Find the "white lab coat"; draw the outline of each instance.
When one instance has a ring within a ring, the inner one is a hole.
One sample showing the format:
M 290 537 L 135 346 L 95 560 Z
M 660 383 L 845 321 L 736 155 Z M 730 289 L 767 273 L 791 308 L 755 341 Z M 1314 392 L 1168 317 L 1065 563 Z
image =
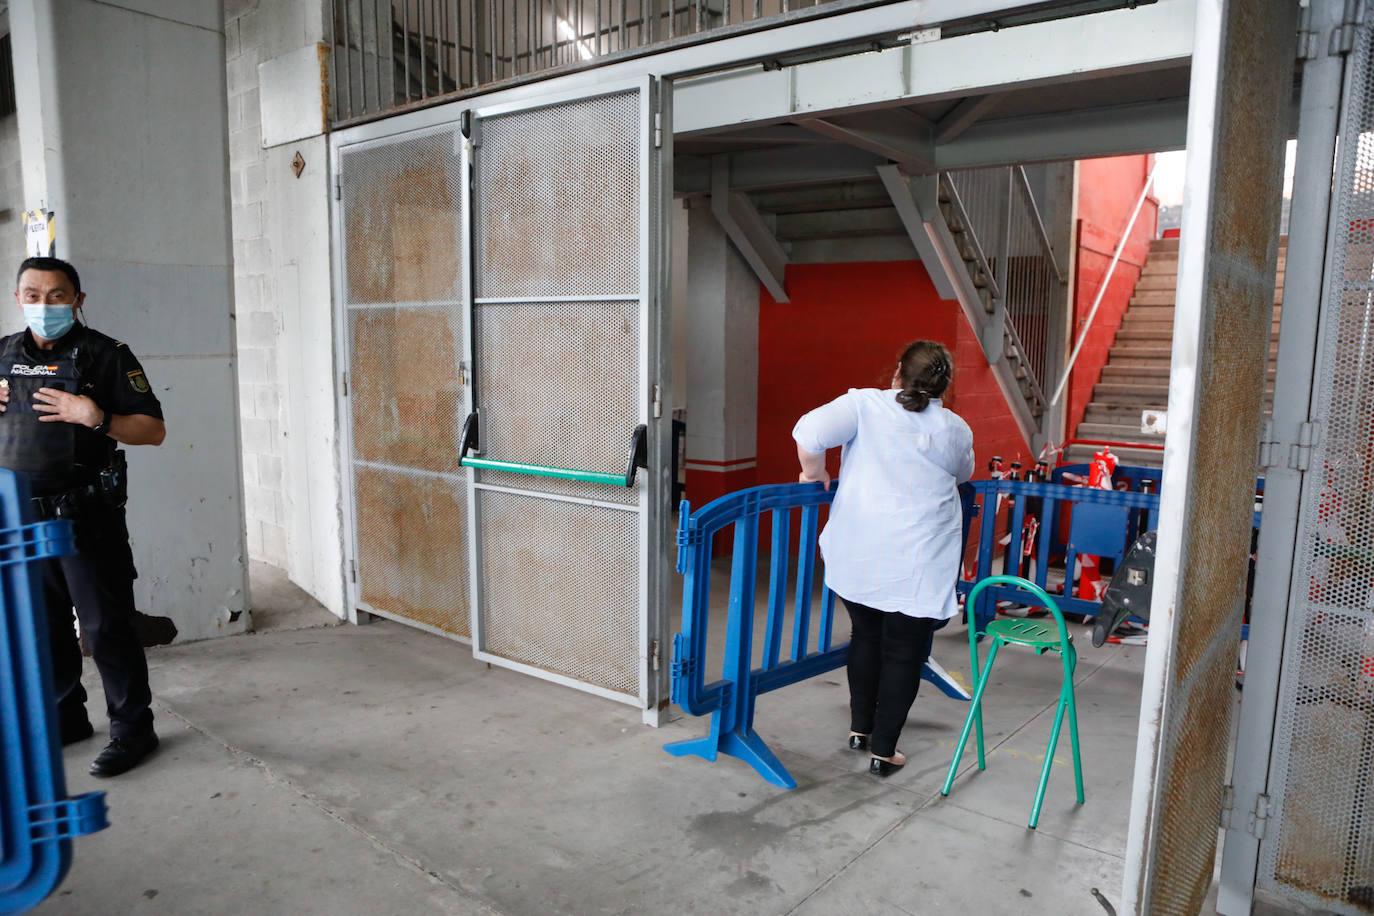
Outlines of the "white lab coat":
M 848 393 L 804 415 L 794 427 L 793 438 L 806 452 L 818 453 L 837 446 L 844 446 L 838 489 L 819 541 L 825 564 L 825 584 L 840 596 L 880 610 L 945 620 L 959 613 L 955 591 L 963 553 L 962 514 L 956 485 L 970 479 L 974 465 L 971 431 L 966 423 L 935 399 L 921 412 L 908 411 L 895 400 L 896 390 L 851 389 Z

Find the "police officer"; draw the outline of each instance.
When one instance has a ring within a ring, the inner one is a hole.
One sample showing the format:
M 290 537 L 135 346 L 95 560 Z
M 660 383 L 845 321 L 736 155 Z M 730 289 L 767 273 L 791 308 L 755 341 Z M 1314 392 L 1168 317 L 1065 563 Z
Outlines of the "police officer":
M 134 628 L 133 564 L 124 512 L 125 482 L 123 455 L 116 445 L 160 445 L 166 435 L 161 408 L 137 359 L 124 344 L 75 321 L 85 298 L 74 266 L 56 258 L 28 258 L 19 267 L 15 296 L 28 328 L 0 340 L 0 466 L 27 474 L 38 518 L 71 518 L 76 532 L 77 554 L 42 561 L 60 731 L 64 745 L 87 739 L 95 733 L 85 710 L 86 694 L 81 682 L 82 655 L 71 621 L 72 605 L 104 685 L 111 740 L 90 766 L 92 776 L 115 776 L 137 765 L 157 747 L 145 653 Z

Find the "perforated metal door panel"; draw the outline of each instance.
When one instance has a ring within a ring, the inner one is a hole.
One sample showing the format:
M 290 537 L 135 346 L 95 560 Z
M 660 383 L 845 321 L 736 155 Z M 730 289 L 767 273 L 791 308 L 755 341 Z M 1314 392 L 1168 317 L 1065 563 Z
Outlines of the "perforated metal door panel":
M 483 458 L 530 465 L 625 474 L 634 429 L 647 418 L 650 214 L 657 205 L 650 150 L 647 84 L 549 104 L 479 113 L 475 121 L 472 195 L 474 383 Z M 647 561 L 645 526 L 648 495 L 643 477 L 628 487 L 482 469 L 476 478 L 478 587 L 476 648 L 478 656 L 627 702 L 642 703 Z
M 1321 315 L 1312 414 L 1319 436 L 1304 480 L 1269 786 L 1270 818 L 1261 844 L 1257 886 L 1328 913 L 1374 913 L 1374 412 L 1374 132 L 1374 68 L 1371 64 L 1371 10 L 1367 10 L 1349 65 L 1351 79 L 1338 145 L 1338 162 L 1331 209 L 1333 221 Z
M 354 601 L 360 609 L 465 639 L 470 636 L 468 517 L 465 470 L 459 468 L 458 431 L 468 407 L 460 365 L 466 349 L 462 298 L 465 258 L 461 227 L 462 139 L 452 126 L 344 147 L 340 153 L 344 312 L 342 345 L 347 372 L 346 434 L 351 482 L 349 505 L 356 579 Z

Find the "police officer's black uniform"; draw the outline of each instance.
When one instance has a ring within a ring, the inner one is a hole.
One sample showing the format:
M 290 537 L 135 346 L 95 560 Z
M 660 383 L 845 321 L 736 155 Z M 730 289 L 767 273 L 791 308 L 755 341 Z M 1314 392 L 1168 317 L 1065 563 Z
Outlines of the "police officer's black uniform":
M 10 396 L 7 410 L 0 418 L 0 466 L 28 474 L 39 518 L 71 517 L 77 535 L 77 555 L 45 560 L 43 573 L 57 704 L 63 735 L 90 733 L 81 681 L 82 656 L 70 618 L 74 604 L 81 628 L 103 682 L 113 739 L 135 739 L 152 734 L 153 719 L 146 656 L 133 624 L 135 610 L 132 583 L 136 577 L 125 518 L 123 454 L 105 431 L 62 421 L 40 422 L 32 394 L 44 386 L 90 397 L 110 416 L 140 414 L 162 419 L 162 410 L 138 361 L 125 345 L 78 323 L 48 350 L 38 349 L 28 329 L 0 340 L 0 377 L 8 381 Z

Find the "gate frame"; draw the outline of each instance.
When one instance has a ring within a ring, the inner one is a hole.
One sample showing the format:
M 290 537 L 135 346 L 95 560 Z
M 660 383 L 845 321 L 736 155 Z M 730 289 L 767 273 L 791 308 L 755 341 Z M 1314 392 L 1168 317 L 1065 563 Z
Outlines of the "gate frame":
M 353 464 L 354 429 L 351 420 L 351 391 L 348 385 L 351 369 L 351 347 L 348 338 L 349 303 L 347 294 L 346 247 L 344 243 L 344 209 L 342 205 L 342 157 L 345 152 L 358 152 L 396 142 L 451 130 L 462 141 L 461 120 L 433 119 L 424 123 L 383 131 L 368 131 L 356 140 L 339 142 L 337 135 L 331 138 L 329 167 L 334 193 L 330 208 L 331 261 L 333 330 L 333 341 L 337 380 L 334 395 L 337 414 L 337 442 L 340 467 L 340 508 L 347 572 L 343 580 L 348 623 L 368 623 L 370 615 L 390 620 L 463 644 L 472 644 L 472 639 L 365 604 L 361 595 L 361 574 L 358 569 L 357 513 Z M 472 470 L 460 467 L 456 474 L 470 499 Z M 462 411 L 465 416 L 472 408 L 471 385 L 464 385 Z M 461 168 L 466 165 L 465 142 L 459 142 L 455 150 Z M 468 252 L 466 224 L 459 224 L 459 246 Z M 458 306 L 462 309 L 468 273 L 465 269 L 460 285 Z M 471 315 L 463 314 L 463 334 L 469 336 L 471 329 Z M 470 366 L 470 344 L 468 340 L 464 358 Z M 464 556 L 471 574 L 472 560 L 469 552 Z M 469 611 L 472 603 L 470 584 Z
M 666 651 L 672 532 L 665 527 L 671 515 L 671 415 L 653 415 L 672 400 L 668 341 L 671 247 L 672 153 L 671 82 L 648 72 L 606 80 L 592 71 L 549 89 L 538 83 L 385 118 L 330 135 L 330 170 L 335 191 L 330 210 L 335 355 L 339 359 L 335 404 L 338 415 L 340 460 L 344 475 L 340 487 L 347 564 L 356 574 L 344 578 L 349 622 L 357 624 L 375 615 L 472 646 L 474 658 L 640 708 L 646 724 L 658 726 L 669 708 L 669 693 Z M 464 338 L 463 360 L 470 379 L 463 392 L 464 415 L 474 410 L 474 392 L 472 183 L 475 169 L 470 125 L 480 118 L 630 91 L 639 91 L 641 137 L 639 223 L 639 361 L 636 395 L 641 422 L 647 424 L 648 465 L 638 503 L 615 508 L 639 514 L 638 635 L 638 689 L 635 695 L 619 693 L 482 651 L 481 579 L 475 471 L 460 467 L 469 512 L 465 550 L 468 567 L 470 637 L 464 637 L 363 605 L 356 568 L 358 554 L 353 486 L 353 433 L 347 381 L 349 360 L 341 163 L 343 153 L 451 128 L 460 139 L 457 151 L 465 178 L 458 213 L 460 243 L 466 258 L 459 289 Z M 658 238 L 650 238 L 654 206 L 658 208 Z
M 1258 873 L 1263 817 L 1260 808 L 1267 796 L 1292 589 L 1305 473 L 1291 461 L 1292 448 L 1300 441 L 1300 428 L 1310 417 L 1326 283 L 1336 228 L 1331 212 L 1337 131 L 1350 95 L 1352 74 L 1346 65 L 1348 53 L 1335 50 L 1328 41 L 1344 22 L 1344 0 L 1316 0 L 1305 12 L 1301 31 L 1313 36 L 1305 54 L 1290 224 L 1272 418 L 1263 438 L 1262 464 L 1266 480 L 1264 515 L 1257 552 L 1244 690 L 1239 716 L 1233 770 L 1222 815 L 1224 839 L 1217 911 L 1224 916 L 1248 916 L 1261 883 Z
M 648 426 L 648 467 L 636 504 L 615 505 L 581 497 L 559 496 L 478 484 L 474 470 L 469 468 L 468 486 L 470 515 L 468 551 L 472 582 L 471 620 L 473 658 L 608 699 L 642 708 L 646 724 L 658 725 L 660 700 L 668 697 L 655 653 L 666 627 L 662 609 L 667 597 L 668 534 L 662 530 L 667 515 L 671 469 L 667 468 L 670 423 L 662 417 L 661 405 L 669 395 L 664 339 L 671 260 L 660 256 L 670 243 L 671 222 L 663 193 L 663 175 L 671 179 L 671 144 L 655 143 L 656 136 L 671 135 L 671 121 L 664 114 L 661 98 L 670 94 L 653 75 L 647 75 L 527 95 L 518 98 L 464 108 L 460 115 L 472 125 L 464 145 L 465 181 L 461 209 L 469 265 L 464 279 L 465 317 L 470 329 L 475 310 L 475 253 L 473 249 L 473 200 L 476 172 L 471 133 L 483 119 L 629 92 L 638 93 L 640 137 L 638 224 L 638 365 L 636 387 L 639 422 Z M 637 695 L 625 694 L 485 651 L 479 527 L 482 522 L 475 492 L 480 489 L 525 492 L 534 497 L 606 507 L 639 515 L 638 619 L 639 666 Z M 468 389 L 470 400 L 475 388 L 475 343 L 469 331 L 466 358 L 473 375 Z M 658 210 L 659 245 L 651 234 L 656 206 Z

